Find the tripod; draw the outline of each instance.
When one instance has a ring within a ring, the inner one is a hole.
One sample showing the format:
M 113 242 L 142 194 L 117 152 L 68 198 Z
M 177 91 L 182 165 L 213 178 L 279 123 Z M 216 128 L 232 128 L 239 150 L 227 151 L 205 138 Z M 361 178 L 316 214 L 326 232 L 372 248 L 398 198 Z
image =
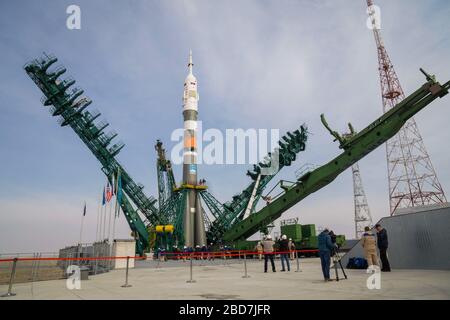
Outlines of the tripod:
M 339 254 L 338 249 L 335 249 L 333 252 L 333 261 L 336 277 L 336 281 L 339 281 L 338 265 L 338 263 L 345 278 L 346 280 L 347 278 L 347 276 L 341 262 L 341 257 Z

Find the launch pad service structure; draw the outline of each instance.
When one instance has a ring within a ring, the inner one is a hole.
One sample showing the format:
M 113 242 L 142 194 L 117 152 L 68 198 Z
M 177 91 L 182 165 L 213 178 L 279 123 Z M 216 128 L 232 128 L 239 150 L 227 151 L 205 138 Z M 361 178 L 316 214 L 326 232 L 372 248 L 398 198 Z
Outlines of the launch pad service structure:
M 245 240 L 258 232 L 267 232 L 267 227 L 291 207 L 329 184 L 340 174 L 398 133 L 407 121 L 434 101 L 447 95 L 450 88 L 450 81 L 441 84 L 431 75 L 421 69 L 427 81 L 380 117 L 357 133 L 349 123 L 350 133 L 342 136 L 330 128 L 322 114 L 321 119 L 325 128 L 339 144 L 340 154 L 322 166 L 305 172 L 293 182 L 281 180 L 278 184 L 282 190 L 260 209 L 255 209 L 259 199 L 264 199 L 263 192 L 268 184 L 283 167 L 290 166 L 297 158 L 299 152 L 305 151 L 308 134 L 306 125 L 284 135 L 278 142 L 279 147 L 274 152 L 278 154 L 278 171 L 270 175 L 261 169 L 272 166 L 271 151 L 264 160 L 255 165 L 247 173 L 251 180 L 248 186 L 226 203 L 219 202 L 207 189 L 207 185 L 198 182 L 197 169 L 197 137 L 198 101 L 197 80 L 192 72 L 193 66 L 191 53 L 188 62 L 189 73 L 185 79 L 183 98 L 184 138 L 183 159 L 183 179 L 180 187 L 176 185 L 170 162 L 166 157 L 160 140 L 155 147 L 158 152 L 158 188 L 160 203 L 156 205 L 157 199 L 144 194 L 142 185 L 135 182 L 115 157 L 124 147 L 122 142 L 112 143 L 116 133 L 103 131 L 110 125 L 104 121 L 95 122 L 101 113 L 85 109 L 93 102 L 83 94 L 84 90 L 77 87 L 71 88 L 75 83 L 74 78 L 59 79 L 67 71 L 64 66 L 50 67 L 58 61 L 56 57 L 46 54 L 41 58 L 35 59 L 25 64 L 24 69 L 44 95 L 41 100 L 42 104 L 49 107 L 50 114 L 58 118 L 58 123 L 63 127 L 70 126 L 99 161 L 102 170 L 110 182 L 118 171 L 121 175 L 123 193 L 120 207 L 134 235 L 136 242 L 136 252 L 141 255 L 152 247 L 172 248 L 173 245 L 195 247 L 210 244 L 234 244 Z M 212 218 L 206 214 L 201 201 L 207 208 Z M 156 232 L 156 242 L 151 239 Z

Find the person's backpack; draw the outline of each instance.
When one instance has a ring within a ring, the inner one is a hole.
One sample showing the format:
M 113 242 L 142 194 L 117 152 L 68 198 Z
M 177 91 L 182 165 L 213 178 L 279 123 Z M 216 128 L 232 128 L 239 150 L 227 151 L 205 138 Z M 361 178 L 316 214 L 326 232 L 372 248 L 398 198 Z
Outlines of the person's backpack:
M 359 257 L 353 257 L 349 259 L 349 260 L 346 267 L 349 269 L 367 269 L 368 265 L 367 260 L 363 258 Z

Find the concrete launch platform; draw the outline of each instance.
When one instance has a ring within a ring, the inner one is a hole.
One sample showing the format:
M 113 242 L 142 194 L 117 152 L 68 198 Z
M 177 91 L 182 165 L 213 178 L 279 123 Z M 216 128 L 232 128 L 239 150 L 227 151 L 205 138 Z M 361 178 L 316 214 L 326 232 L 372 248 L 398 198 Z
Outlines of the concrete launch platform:
M 189 278 L 189 262 L 170 262 L 166 267 L 163 262 L 158 266 L 147 263 L 130 270 L 129 282 L 133 287 L 121 288 L 125 281 L 125 270 L 117 270 L 107 273 L 90 277 L 90 279 L 81 283 L 81 290 L 66 290 L 66 280 L 56 280 L 17 284 L 12 287 L 17 296 L 2 299 L 450 299 L 450 271 L 422 270 L 394 270 L 390 273 L 381 273 L 381 289 L 369 290 L 366 285 L 367 275 L 364 270 L 346 270 L 349 279 L 325 283 L 322 279 L 319 260 L 315 258 L 301 259 L 301 272 L 295 272 L 296 266 L 294 261 L 290 272 L 280 272 L 280 262 L 276 260 L 277 272 L 263 273 L 263 262 L 248 260 L 248 273 L 251 278 L 242 278 L 244 271 L 243 261 L 229 261 L 217 260 L 211 263 L 207 262 L 194 261 L 193 276 L 197 283 L 186 283 Z M 7 286 L 3 284 L 0 288 L 1 295 L 7 291 Z

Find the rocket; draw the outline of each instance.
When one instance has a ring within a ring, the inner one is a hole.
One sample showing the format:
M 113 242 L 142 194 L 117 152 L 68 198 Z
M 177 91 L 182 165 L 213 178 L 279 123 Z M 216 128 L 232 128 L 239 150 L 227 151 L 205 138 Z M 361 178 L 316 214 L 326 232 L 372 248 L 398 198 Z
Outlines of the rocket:
M 199 192 L 196 188 L 197 184 L 197 137 L 196 135 L 198 126 L 197 122 L 198 116 L 198 105 L 199 97 L 197 89 L 197 79 L 193 74 L 192 51 L 190 51 L 188 65 L 189 73 L 186 78 L 184 83 L 183 102 L 184 136 L 183 163 L 183 183 L 186 187 L 186 198 L 184 206 L 183 224 L 184 226 L 184 239 L 186 247 L 206 246 L 206 237 L 205 226 Z

